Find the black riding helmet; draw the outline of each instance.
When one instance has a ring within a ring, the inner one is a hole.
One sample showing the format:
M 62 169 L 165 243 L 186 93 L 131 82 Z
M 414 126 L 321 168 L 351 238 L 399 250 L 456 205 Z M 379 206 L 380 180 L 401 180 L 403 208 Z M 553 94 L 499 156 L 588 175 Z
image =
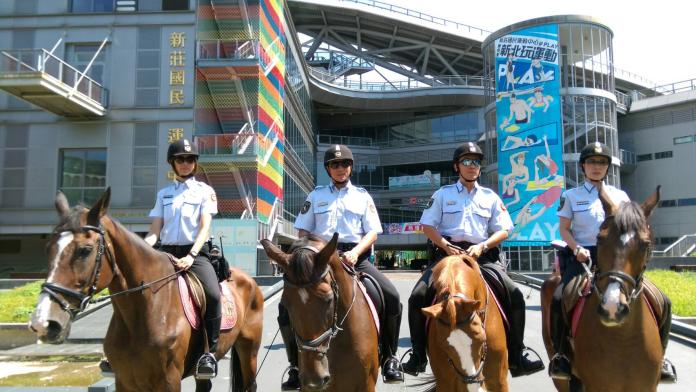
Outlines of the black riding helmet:
M 326 167 L 330 162 L 334 161 L 338 161 L 349 160 L 352 164 L 354 160 L 352 152 L 347 146 L 343 145 L 336 144 L 327 149 L 324 155 L 324 166 Z
M 197 149 L 196 145 L 191 143 L 188 139 L 182 138 L 173 142 L 169 145 L 167 155 L 167 159 L 168 163 L 172 164 L 175 157 L 180 156 L 193 156 L 197 158 L 199 157 L 198 149 Z
M 480 160 L 484 160 L 484 154 L 480 147 L 479 147 L 477 143 L 473 142 L 465 142 L 457 147 L 454 152 L 453 157 L 453 163 L 457 164 L 463 155 L 469 154 L 478 155 Z
M 606 157 L 611 164 L 612 157 L 611 152 L 608 146 L 600 142 L 596 141 L 596 142 L 588 144 L 581 150 L 580 159 L 580 164 L 583 164 L 587 158 L 595 156 L 599 156 Z

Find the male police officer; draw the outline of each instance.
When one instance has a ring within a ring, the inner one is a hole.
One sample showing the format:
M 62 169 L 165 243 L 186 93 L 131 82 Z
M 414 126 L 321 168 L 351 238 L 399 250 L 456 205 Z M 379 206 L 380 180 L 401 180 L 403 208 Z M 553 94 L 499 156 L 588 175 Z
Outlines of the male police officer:
M 423 226 L 424 233 L 436 248 L 429 267 L 416 284 L 409 299 L 408 313 L 413 353 L 408 362 L 403 365 L 404 372 L 414 375 L 424 371 L 427 363 L 426 347 L 425 317 L 421 312 L 422 308 L 431 305 L 435 292 L 429 285 L 433 265 L 445 256 L 466 253 L 477 259 L 482 269 L 493 272 L 503 283 L 509 293 L 510 303 L 506 312 L 510 321 L 510 332 L 508 338 L 508 346 L 510 370 L 513 377 L 529 374 L 542 370 L 544 366 L 541 361 L 530 361 L 523 353 L 524 349 L 523 338 L 525 319 L 525 304 L 522 292 L 508 276 L 500 260 L 500 252 L 497 246 L 507 238 L 513 224 L 504 204 L 495 192 L 478 184 L 484 154 L 476 143 L 468 142 L 457 147 L 453 156 L 453 169 L 459 176 L 459 182 L 445 186 L 435 192 L 423 214 L 420 222 Z
M 324 158 L 324 166 L 331 179 L 329 186 L 319 186 L 310 193 L 295 223 L 301 237 L 311 233 L 319 236 L 328 242 L 336 231 L 339 235 L 338 250 L 343 252 L 342 256 L 347 263 L 354 265 L 355 269 L 371 276 L 378 282 L 384 294 L 385 308 L 385 318 L 380 338 L 380 347 L 382 374 L 386 383 L 403 383 L 403 375 L 399 368 L 399 363 L 396 357 L 402 308 L 397 290 L 391 282 L 368 261 L 372 245 L 382 231 L 381 224 L 372 198 L 365 189 L 352 185 L 350 181 L 354 159 L 351 151 L 346 145 L 333 145 L 326 152 Z

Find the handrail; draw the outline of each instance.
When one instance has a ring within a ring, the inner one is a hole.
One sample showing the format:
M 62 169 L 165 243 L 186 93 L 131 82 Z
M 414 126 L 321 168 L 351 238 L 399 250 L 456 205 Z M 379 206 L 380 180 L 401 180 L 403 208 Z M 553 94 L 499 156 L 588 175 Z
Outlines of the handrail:
M 351 2 L 364 5 L 415 18 L 436 24 L 448 27 L 453 27 L 457 29 L 465 30 L 476 33 L 477 32 L 482 36 L 486 36 L 492 33 L 486 30 L 450 20 L 434 16 L 417 11 L 374 0 L 341 0 L 339 1 Z
M 197 60 L 231 60 L 254 59 L 258 57 L 258 40 L 208 39 L 202 39 L 197 41 Z
M 652 251 L 652 257 L 681 257 L 688 256 L 688 252 L 696 245 L 696 234 L 688 234 L 684 235 L 665 249 L 661 251 L 655 250 Z
M 108 90 L 93 79 L 86 75 L 85 71 L 80 71 L 63 60 L 42 48 L 37 49 L 16 49 L 0 50 L 2 57 L 0 60 L 0 72 L 6 72 L 29 73 L 40 72 L 46 74 L 71 87 L 72 91 L 78 91 L 101 106 L 106 107 L 108 103 Z
M 371 82 L 336 79 L 336 75 L 322 71 L 316 68 L 309 67 L 309 74 L 320 81 L 346 89 L 365 91 L 394 91 L 429 88 L 444 87 L 457 87 L 484 88 L 486 79 L 480 76 L 462 75 L 453 75 L 441 76 L 430 80 L 430 83 L 426 83 L 420 80 L 410 79 L 403 81 Z M 465 83 L 460 83 L 462 79 Z
M 215 134 L 203 135 L 194 136 L 194 141 L 200 153 L 205 156 L 228 155 L 250 155 L 251 153 L 246 151 L 249 144 L 254 142 L 256 135 L 255 131 L 248 133 Z

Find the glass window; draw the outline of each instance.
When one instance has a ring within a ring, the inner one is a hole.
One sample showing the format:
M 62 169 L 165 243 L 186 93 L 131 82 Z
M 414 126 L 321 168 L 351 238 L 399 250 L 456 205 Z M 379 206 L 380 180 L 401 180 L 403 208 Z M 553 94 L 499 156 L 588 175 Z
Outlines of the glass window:
M 131 205 L 136 206 L 148 206 L 152 205 L 156 194 L 158 159 L 158 148 L 157 143 L 158 127 L 158 123 L 137 123 L 134 128 L 132 180 L 131 197 Z
M 678 201 L 678 205 L 681 206 L 692 206 L 696 205 L 696 198 L 687 198 L 683 199 L 679 199 Z
M 189 0 L 162 0 L 162 11 L 179 10 L 188 10 L 189 8 Z
M 114 9 L 114 0 L 72 0 L 71 8 L 71 12 L 76 13 L 89 13 L 108 12 L 112 12 Z
M 662 200 L 659 202 L 658 207 L 676 207 L 677 205 L 677 200 L 673 199 L 670 199 L 666 200 Z
M 671 151 L 665 151 L 663 152 L 659 152 L 655 153 L 655 159 L 661 159 L 672 158 L 673 154 L 673 152 Z
M 688 135 L 690 136 L 675 137 L 673 140 L 675 145 L 680 144 L 690 143 L 694 141 L 694 136 L 692 135 Z
M 67 60 L 68 63 L 79 71 L 85 70 L 99 48 L 101 44 L 99 43 L 85 44 L 71 44 L 66 44 Z M 107 45 L 100 52 L 94 60 L 87 74 L 90 78 L 103 85 L 104 85 L 104 81 L 106 62 L 106 55 Z
M 82 202 L 89 205 L 97 200 L 105 189 L 106 183 L 106 166 L 107 150 L 104 148 L 100 149 L 67 149 L 61 150 L 60 179 L 60 188 L 66 195 L 71 204 Z
M 647 154 L 640 154 L 636 156 L 637 163 L 638 162 L 645 161 L 654 159 L 653 158 L 651 153 Z

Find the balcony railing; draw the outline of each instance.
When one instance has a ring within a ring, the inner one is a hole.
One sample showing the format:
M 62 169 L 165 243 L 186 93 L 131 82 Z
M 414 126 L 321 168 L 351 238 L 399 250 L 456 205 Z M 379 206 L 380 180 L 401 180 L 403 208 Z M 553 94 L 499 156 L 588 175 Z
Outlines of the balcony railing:
M 108 90 L 100 84 L 85 74 L 44 49 L 17 49 L 15 50 L 0 50 L 0 74 L 15 74 L 20 75 L 24 74 L 41 73 L 50 77 L 72 89 L 71 92 L 79 92 L 103 107 L 108 107 Z
M 324 82 L 340 87 L 348 89 L 374 92 L 395 91 L 413 89 L 418 89 L 440 87 L 460 87 L 483 88 L 485 79 L 483 77 L 466 75 L 442 76 L 432 79 L 426 83 L 421 80 L 411 79 L 396 81 L 370 82 L 336 78 L 336 75 L 326 72 L 316 68 L 310 67 L 309 70 L 311 75 Z
M 233 134 L 225 134 L 203 135 L 195 136 L 194 140 L 201 155 L 210 156 L 233 155 L 256 156 L 256 143 L 257 133 L 235 133 Z
M 258 57 L 258 40 L 199 40 L 197 47 L 197 58 L 200 60 L 237 60 L 254 59 Z
M 674 243 L 661 252 L 656 250 L 652 251 L 652 257 L 683 257 L 688 255 L 696 250 L 696 234 L 689 234 L 681 237 Z

